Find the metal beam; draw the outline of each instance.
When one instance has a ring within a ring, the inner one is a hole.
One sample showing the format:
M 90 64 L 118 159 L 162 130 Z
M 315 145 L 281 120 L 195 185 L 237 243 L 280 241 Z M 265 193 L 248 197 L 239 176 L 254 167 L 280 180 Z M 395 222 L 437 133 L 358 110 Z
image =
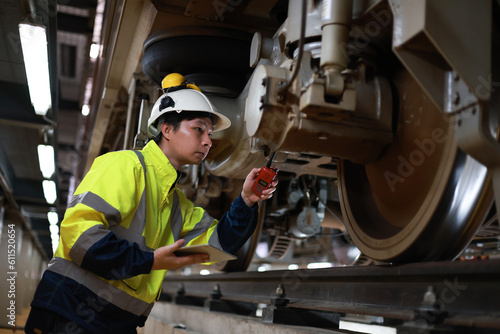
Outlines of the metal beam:
M 316 310 L 341 314 L 352 314 L 384 317 L 384 321 L 394 323 L 400 326 L 408 326 L 417 323 L 437 326 L 443 329 L 453 329 L 465 327 L 484 328 L 492 330 L 500 330 L 500 285 L 500 260 L 488 260 L 464 262 L 466 261 L 420 263 L 395 266 L 388 265 L 377 266 L 344 267 L 316 270 L 308 270 L 230 273 L 201 276 L 167 276 L 163 285 L 163 292 L 173 300 L 182 285 L 183 296 L 210 298 L 215 285 L 220 288 L 221 300 L 260 303 L 264 303 L 271 307 L 279 306 L 295 311 L 301 309 Z

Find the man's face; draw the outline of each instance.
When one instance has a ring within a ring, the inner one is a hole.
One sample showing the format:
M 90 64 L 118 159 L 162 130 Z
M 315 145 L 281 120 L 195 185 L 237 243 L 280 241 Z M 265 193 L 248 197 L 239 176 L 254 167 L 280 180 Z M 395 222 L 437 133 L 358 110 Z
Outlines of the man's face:
M 210 119 L 204 117 L 202 118 L 196 118 L 192 120 L 183 120 L 180 124 L 179 128 L 175 131 L 169 126 L 167 126 L 168 152 L 169 152 L 168 157 L 171 162 L 176 168 L 186 164 L 198 164 L 202 162 L 208 154 L 212 144 L 211 138 L 213 130 L 213 125 Z M 175 166 L 174 163 L 179 165 Z

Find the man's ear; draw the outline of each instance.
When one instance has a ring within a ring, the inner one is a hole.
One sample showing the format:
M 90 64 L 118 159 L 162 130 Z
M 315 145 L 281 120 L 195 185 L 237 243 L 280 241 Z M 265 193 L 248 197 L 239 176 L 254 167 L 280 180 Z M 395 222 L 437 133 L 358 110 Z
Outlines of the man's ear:
M 163 122 L 161 125 L 161 131 L 163 136 L 168 140 L 171 132 L 172 127 L 166 122 Z

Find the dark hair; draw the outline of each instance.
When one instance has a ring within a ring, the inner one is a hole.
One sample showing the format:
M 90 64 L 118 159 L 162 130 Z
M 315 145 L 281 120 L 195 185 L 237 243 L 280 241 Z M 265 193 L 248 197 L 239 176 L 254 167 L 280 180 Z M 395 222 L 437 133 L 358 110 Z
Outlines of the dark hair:
M 175 111 L 170 111 L 172 112 L 167 112 L 160 116 L 157 122 L 159 129 L 162 123 L 166 122 L 173 127 L 174 132 L 178 130 L 180 126 L 180 123 L 184 120 L 192 120 L 196 118 L 209 118 L 215 126 L 216 121 L 211 113 L 207 112 L 195 111 L 183 111 L 179 113 Z M 153 139 L 157 144 L 161 141 L 162 135 L 161 130 L 158 135 Z

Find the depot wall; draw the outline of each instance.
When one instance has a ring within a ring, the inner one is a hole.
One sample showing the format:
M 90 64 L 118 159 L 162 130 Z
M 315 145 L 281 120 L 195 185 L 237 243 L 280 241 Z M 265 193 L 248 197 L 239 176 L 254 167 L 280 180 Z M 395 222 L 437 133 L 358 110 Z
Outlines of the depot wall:
M 47 264 L 33 243 L 30 235 L 22 230 L 22 222 L 6 213 L 5 207 L 0 207 L 0 308 L 0 328 L 6 328 L 23 327 L 36 287 Z

